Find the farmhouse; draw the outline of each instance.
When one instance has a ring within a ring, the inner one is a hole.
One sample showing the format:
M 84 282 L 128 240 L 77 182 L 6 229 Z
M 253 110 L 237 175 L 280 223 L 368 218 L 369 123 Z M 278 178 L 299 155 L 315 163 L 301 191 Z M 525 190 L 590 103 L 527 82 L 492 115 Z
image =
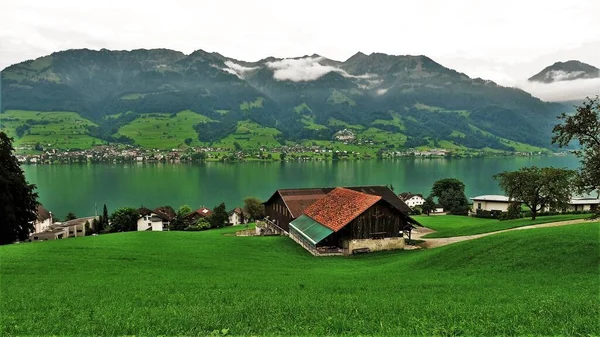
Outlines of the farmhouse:
M 399 197 L 402 201 L 406 203 L 406 205 L 412 208 L 423 205 L 425 201 L 425 199 L 422 194 L 413 194 L 410 192 L 404 192 L 399 194 Z
M 508 197 L 501 195 L 482 195 L 473 198 L 469 198 L 473 201 L 473 207 L 472 211 L 477 213 L 477 210 L 496 211 L 507 212 L 509 207 L 512 202 Z
M 386 186 L 360 186 L 352 187 L 295 189 L 277 190 L 265 204 L 265 208 L 268 219 L 298 243 L 314 255 L 349 254 L 358 251 L 373 251 L 404 248 L 403 231 L 410 231 L 417 222 L 408 215 L 410 208 Z
M 174 210 L 170 207 L 160 207 L 153 210 L 144 207 L 138 208 L 138 213 L 139 217 L 137 223 L 137 231 L 162 231 L 168 229 L 168 226 L 175 216 Z

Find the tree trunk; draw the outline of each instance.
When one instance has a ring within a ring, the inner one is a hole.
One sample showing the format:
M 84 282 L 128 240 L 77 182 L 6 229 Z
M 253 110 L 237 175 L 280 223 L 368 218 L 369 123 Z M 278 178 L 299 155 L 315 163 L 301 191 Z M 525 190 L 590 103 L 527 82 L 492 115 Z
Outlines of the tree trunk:
M 532 220 L 535 220 L 535 218 L 536 220 L 537 210 L 532 210 Z

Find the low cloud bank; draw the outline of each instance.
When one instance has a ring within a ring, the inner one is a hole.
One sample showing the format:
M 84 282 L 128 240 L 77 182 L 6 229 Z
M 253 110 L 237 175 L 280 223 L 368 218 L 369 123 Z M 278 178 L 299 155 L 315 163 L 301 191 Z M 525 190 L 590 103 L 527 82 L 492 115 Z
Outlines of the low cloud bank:
M 305 57 L 307 58 L 293 59 L 286 59 L 269 62 L 265 65 L 274 72 L 273 78 L 280 81 L 288 80 L 294 82 L 309 81 L 313 81 L 331 72 L 335 72 L 340 74 L 345 77 L 351 78 L 366 79 L 376 77 L 372 74 L 357 75 L 359 76 L 349 74 L 342 69 L 329 65 L 324 65 L 319 62 L 324 59 L 321 57 Z
M 567 81 L 562 81 L 550 83 L 545 83 L 525 81 L 514 86 L 530 93 L 534 96 L 546 101 L 558 101 L 577 100 L 585 98 L 587 96 L 591 97 L 600 94 L 600 78 L 593 79 L 583 79 Z

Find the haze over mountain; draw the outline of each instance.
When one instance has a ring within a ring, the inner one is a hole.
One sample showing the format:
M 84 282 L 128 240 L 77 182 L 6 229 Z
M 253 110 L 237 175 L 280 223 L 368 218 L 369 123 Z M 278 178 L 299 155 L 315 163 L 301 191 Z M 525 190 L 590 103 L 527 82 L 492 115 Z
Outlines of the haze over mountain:
M 208 121 L 194 125 L 200 140 L 210 142 L 218 140 L 234 132 L 242 120 L 280 131 L 279 140 L 330 139 L 335 132 L 354 125 L 391 133 L 400 133 L 408 137 L 405 146 L 436 144 L 441 140 L 472 148 L 510 149 L 509 140 L 545 147 L 549 145 L 550 129 L 565 106 L 544 102 L 519 89 L 500 86 L 493 82 L 477 78 L 473 79 L 464 74 L 445 67 L 425 56 L 397 56 L 378 53 L 364 54 L 359 52 L 342 62 L 315 55 L 286 59 L 270 57 L 254 62 L 247 62 L 199 50 L 188 55 L 174 50 L 162 49 L 120 51 L 80 49 L 63 51 L 8 67 L 2 71 L 0 110 L 75 111 L 97 123 L 99 127 L 90 127 L 89 133 L 100 139 L 119 140 L 119 129 L 143 113 L 160 112 L 173 114 L 188 109 L 208 117 Z

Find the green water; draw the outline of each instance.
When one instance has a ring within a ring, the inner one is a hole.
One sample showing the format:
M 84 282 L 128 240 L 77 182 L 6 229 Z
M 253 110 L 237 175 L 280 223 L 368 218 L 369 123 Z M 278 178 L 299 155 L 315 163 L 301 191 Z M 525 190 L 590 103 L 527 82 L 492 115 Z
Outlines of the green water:
M 228 209 L 242 205 L 244 198 L 250 196 L 266 199 L 278 188 L 367 185 L 392 185 L 397 193 L 405 191 L 428 194 L 433 183 L 440 178 L 456 177 L 466 184 L 466 193 L 468 197 L 484 194 L 502 193 L 491 176 L 506 170 L 515 170 L 525 166 L 548 166 L 574 168 L 579 166 L 578 159 L 571 156 L 474 158 L 464 159 L 417 159 L 326 162 L 252 163 L 160 164 L 116 164 L 23 166 L 28 181 L 38 186 L 39 199 L 48 209 L 62 218 L 70 211 L 79 216 L 94 215 L 96 204 L 100 214 L 105 203 L 111 212 L 122 206 L 139 207 L 143 205 L 152 208 L 163 205 L 170 205 L 176 208 L 185 203 L 194 208 L 201 206 L 213 207 L 221 202 L 225 202 Z

